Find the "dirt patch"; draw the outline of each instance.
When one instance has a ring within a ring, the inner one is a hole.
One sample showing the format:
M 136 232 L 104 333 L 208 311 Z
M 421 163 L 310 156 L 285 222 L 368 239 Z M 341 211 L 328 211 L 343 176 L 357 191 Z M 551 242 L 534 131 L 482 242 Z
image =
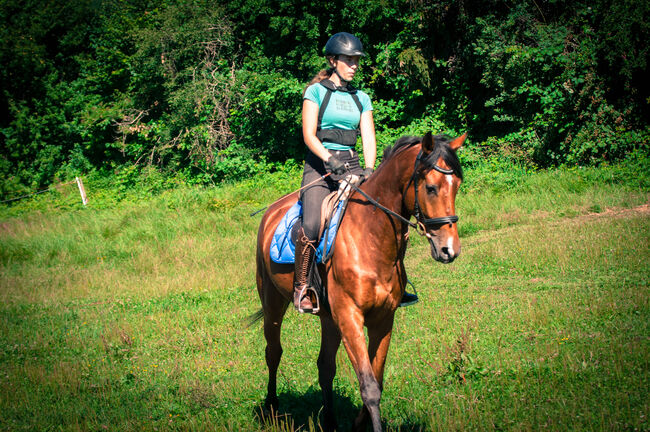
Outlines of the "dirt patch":
M 650 204 L 645 204 L 631 208 L 622 208 L 618 207 L 610 208 L 606 208 L 604 211 L 588 213 L 571 217 L 554 218 L 548 215 L 545 219 L 536 218 L 528 223 L 518 224 L 487 231 L 481 231 L 468 237 L 461 239 L 466 244 L 474 245 L 492 240 L 503 235 L 504 233 L 516 230 L 520 230 L 528 226 L 530 227 L 538 225 L 541 222 L 550 227 L 562 224 L 572 223 L 577 224 L 591 220 L 597 220 L 601 218 L 607 218 L 616 219 L 637 216 L 650 217 Z
M 17 222 L 15 221 L 11 221 L 13 222 L 0 222 L 0 234 L 4 236 L 4 235 L 9 236 L 15 236 L 17 231 L 16 226 Z
M 631 208 L 608 208 L 601 212 L 590 213 L 583 215 L 577 217 L 576 219 L 585 219 L 605 217 L 611 218 L 615 218 L 628 217 L 636 214 L 646 216 L 650 216 L 650 204 L 646 204 Z

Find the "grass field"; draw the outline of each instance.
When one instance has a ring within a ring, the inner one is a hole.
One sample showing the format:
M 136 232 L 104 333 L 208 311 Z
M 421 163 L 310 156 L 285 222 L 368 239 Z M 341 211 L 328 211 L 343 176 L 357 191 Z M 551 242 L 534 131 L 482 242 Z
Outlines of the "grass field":
M 45 195 L 35 202 L 0 209 L 0 430 L 317 430 L 320 396 L 316 366 L 319 338 L 318 319 L 288 311 L 283 334 L 284 354 L 278 377 L 282 417 L 265 421 L 257 413 L 265 395 L 266 371 L 261 324 L 246 328 L 243 321 L 259 307 L 254 281 L 254 243 L 260 217 L 248 214 L 297 186 L 298 178 L 277 176 L 218 188 L 175 188 L 135 202 L 135 198 L 112 201 L 89 187 L 90 206 L 81 209 L 73 192 L 61 192 L 49 208 Z M 432 262 L 427 245 L 413 234 L 405 265 L 422 301 L 398 312 L 386 372 L 381 414 L 388 430 L 550 430 L 648 430 L 650 383 L 650 217 L 647 188 L 622 185 L 601 171 L 555 170 L 493 180 L 484 173 L 468 171 L 457 204 L 463 253 L 450 266 Z M 360 405 L 357 383 L 344 350 L 337 357 L 336 404 L 342 429 L 348 429 Z

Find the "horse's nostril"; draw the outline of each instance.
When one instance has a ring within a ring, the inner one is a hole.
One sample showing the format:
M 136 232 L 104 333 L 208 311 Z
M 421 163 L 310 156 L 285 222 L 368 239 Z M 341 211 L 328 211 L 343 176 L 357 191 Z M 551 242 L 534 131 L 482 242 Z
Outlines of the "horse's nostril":
M 441 250 L 442 254 L 447 256 L 448 258 L 450 255 L 449 248 L 445 246 L 446 247 L 442 247 Z

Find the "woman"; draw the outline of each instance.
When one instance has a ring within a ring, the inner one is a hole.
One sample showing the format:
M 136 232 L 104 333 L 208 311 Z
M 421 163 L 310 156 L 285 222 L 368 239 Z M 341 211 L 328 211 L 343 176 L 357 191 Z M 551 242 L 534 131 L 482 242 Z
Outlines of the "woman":
M 349 85 L 357 72 L 360 58 L 365 55 L 361 41 L 350 33 L 341 32 L 331 36 L 325 47 L 325 55 L 330 66 L 328 70 L 321 71 L 312 81 L 305 91 L 302 109 L 302 126 L 304 142 L 308 147 L 301 186 L 310 185 L 301 191 L 302 211 L 302 227 L 299 232 L 295 250 L 294 305 L 299 312 L 317 313 L 319 309 L 317 292 L 309 284 L 309 273 L 317 245 L 320 223 L 320 211 L 322 202 L 329 193 L 339 188 L 339 181 L 350 173 L 366 178 L 372 174 L 376 158 L 376 142 L 371 100 L 367 94 Z M 366 168 L 361 168 L 355 146 L 360 134 Z M 328 172 L 329 176 L 322 178 Z

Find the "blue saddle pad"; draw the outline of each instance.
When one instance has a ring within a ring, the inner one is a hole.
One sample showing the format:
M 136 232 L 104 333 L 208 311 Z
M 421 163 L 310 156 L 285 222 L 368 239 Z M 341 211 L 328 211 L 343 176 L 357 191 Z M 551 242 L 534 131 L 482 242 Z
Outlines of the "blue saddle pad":
M 291 237 L 291 230 L 302 214 L 302 205 L 300 200 L 292 206 L 284 216 L 277 227 L 273 237 L 270 249 L 270 256 L 272 261 L 282 264 L 292 264 L 295 260 L 295 245 Z M 333 246 L 336 235 L 339 225 L 344 201 L 339 202 L 331 219 L 328 227 L 326 227 L 320 240 L 319 245 L 316 251 L 316 258 L 317 262 L 322 262 L 323 256 L 327 256 Z

